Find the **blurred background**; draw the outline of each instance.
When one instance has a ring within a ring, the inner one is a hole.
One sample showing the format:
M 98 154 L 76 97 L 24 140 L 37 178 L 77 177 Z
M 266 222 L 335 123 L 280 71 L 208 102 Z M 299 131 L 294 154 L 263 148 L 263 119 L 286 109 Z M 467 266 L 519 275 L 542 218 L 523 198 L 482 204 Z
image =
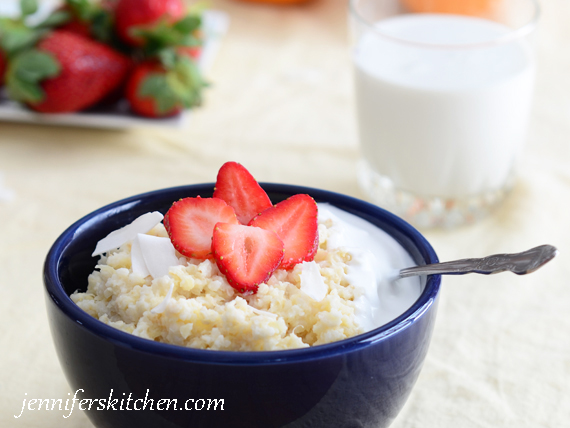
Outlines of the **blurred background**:
M 116 130 L 0 121 L 0 301 L 0 350 L 0 427 L 90 427 L 89 421 L 79 410 L 66 420 L 60 412 L 26 412 L 18 419 L 24 396 L 35 398 L 66 398 L 70 391 L 57 360 L 46 321 L 42 283 L 42 262 L 52 243 L 65 228 L 85 214 L 121 198 L 156 189 L 192 183 L 214 182 L 217 169 L 229 159 L 244 164 L 260 182 L 280 182 L 320 188 L 364 198 L 357 184 L 358 147 L 349 46 L 347 4 L 346 0 L 315 0 L 280 6 L 278 1 L 209 0 L 208 8 L 226 13 L 230 24 L 205 75 L 210 85 L 204 92 L 203 106 L 191 110 L 183 124 L 179 127 L 142 125 Z M 542 12 L 536 37 L 537 79 L 529 133 L 515 189 L 494 214 L 475 224 L 451 230 L 430 230 L 425 233 L 442 260 L 520 251 L 545 242 L 559 247 L 560 255 L 551 265 L 528 277 L 501 276 L 445 278 L 436 331 L 426 364 L 410 400 L 393 426 L 397 428 L 438 427 L 570 427 L 570 289 L 567 284 L 570 273 L 570 91 L 570 3 L 566 0 L 541 0 Z

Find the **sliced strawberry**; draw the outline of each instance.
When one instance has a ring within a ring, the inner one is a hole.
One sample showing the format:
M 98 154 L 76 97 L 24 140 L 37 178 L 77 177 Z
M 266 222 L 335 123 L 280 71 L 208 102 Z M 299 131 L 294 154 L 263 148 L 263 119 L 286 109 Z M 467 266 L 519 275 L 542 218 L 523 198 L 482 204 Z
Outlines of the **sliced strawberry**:
M 164 225 L 176 250 L 185 256 L 200 259 L 205 259 L 211 257 L 212 238 L 214 226 L 219 222 L 223 222 L 231 224 L 239 224 L 233 209 L 222 200 L 217 198 L 184 198 L 174 203 L 164 217 Z
M 284 269 L 291 269 L 300 262 L 313 260 L 318 247 L 318 224 L 317 220 L 318 208 L 313 198 L 305 194 L 297 194 L 264 211 L 252 220 L 249 225 L 273 231 L 279 236 L 284 243 L 284 257 L 280 267 Z
M 214 228 L 212 244 L 212 248 L 218 267 L 225 275 L 230 285 L 241 293 L 257 293 L 258 285 L 266 281 L 280 264 L 283 257 L 284 246 L 282 241 L 274 232 L 255 227 L 223 223 L 217 223 Z
M 242 224 L 246 225 L 259 213 L 272 206 L 269 197 L 245 167 L 238 163 L 234 162 L 227 162 L 222 166 L 218 172 L 214 196 L 223 200 L 234 208 L 238 219 Z

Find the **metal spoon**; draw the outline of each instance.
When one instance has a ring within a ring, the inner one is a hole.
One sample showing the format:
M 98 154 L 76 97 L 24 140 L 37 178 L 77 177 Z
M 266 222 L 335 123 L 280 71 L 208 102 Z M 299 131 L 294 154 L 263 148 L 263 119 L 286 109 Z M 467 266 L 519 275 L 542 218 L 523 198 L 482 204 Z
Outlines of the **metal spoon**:
M 558 252 L 556 248 L 550 245 L 542 245 L 520 253 L 491 255 L 483 258 L 473 258 L 406 268 L 399 271 L 398 279 L 418 275 L 446 274 L 459 275 L 470 273 L 476 273 L 488 275 L 506 271 L 510 271 L 520 275 L 527 274 L 533 272 L 554 258 Z

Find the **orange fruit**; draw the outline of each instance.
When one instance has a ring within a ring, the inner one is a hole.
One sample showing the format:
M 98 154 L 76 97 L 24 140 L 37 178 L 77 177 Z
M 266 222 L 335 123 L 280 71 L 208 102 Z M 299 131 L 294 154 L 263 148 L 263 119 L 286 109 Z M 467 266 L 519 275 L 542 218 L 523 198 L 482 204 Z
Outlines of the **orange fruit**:
M 407 9 L 415 13 L 437 13 L 454 14 L 476 16 L 482 17 L 491 15 L 500 0 L 401 0 Z

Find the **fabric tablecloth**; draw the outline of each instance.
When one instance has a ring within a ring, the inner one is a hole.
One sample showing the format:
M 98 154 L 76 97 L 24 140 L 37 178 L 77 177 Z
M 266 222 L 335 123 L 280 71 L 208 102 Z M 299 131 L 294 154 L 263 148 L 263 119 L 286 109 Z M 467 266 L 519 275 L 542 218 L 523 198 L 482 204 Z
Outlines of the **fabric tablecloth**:
M 363 197 L 356 181 L 358 150 L 347 30 L 346 1 L 319 0 L 301 7 L 273 7 L 228 0 L 211 0 L 211 7 L 229 13 L 231 25 L 207 78 L 212 82 L 203 107 L 192 112 L 188 124 L 182 129 L 135 129 L 119 131 L 6 123 L 0 123 L 0 164 L 2 196 L 0 205 L 0 427 L 59 427 L 86 428 L 92 426 L 84 413 L 75 410 L 68 419 L 59 411 L 24 411 L 18 419 L 24 398 L 67 398 L 70 391 L 56 356 L 47 322 L 42 281 L 43 261 L 51 244 L 66 227 L 84 215 L 108 203 L 135 194 L 171 186 L 214 181 L 217 170 L 228 159 L 243 163 L 259 181 L 305 185 Z M 515 189 L 495 213 L 479 223 L 456 229 L 424 232 L 442 260 L 515 252 L 548 242 L 558 247 L 560 254 L 551 264 L 529 276 L 512 275 L 445 277 L 434 335 L 421 376 L 393 428 L 570 427 L 570 138 L 570 3 L 566 0 L 544 0 L 540 28 L 535 37 L 538 65 L 536 92 L 528 139 Z

